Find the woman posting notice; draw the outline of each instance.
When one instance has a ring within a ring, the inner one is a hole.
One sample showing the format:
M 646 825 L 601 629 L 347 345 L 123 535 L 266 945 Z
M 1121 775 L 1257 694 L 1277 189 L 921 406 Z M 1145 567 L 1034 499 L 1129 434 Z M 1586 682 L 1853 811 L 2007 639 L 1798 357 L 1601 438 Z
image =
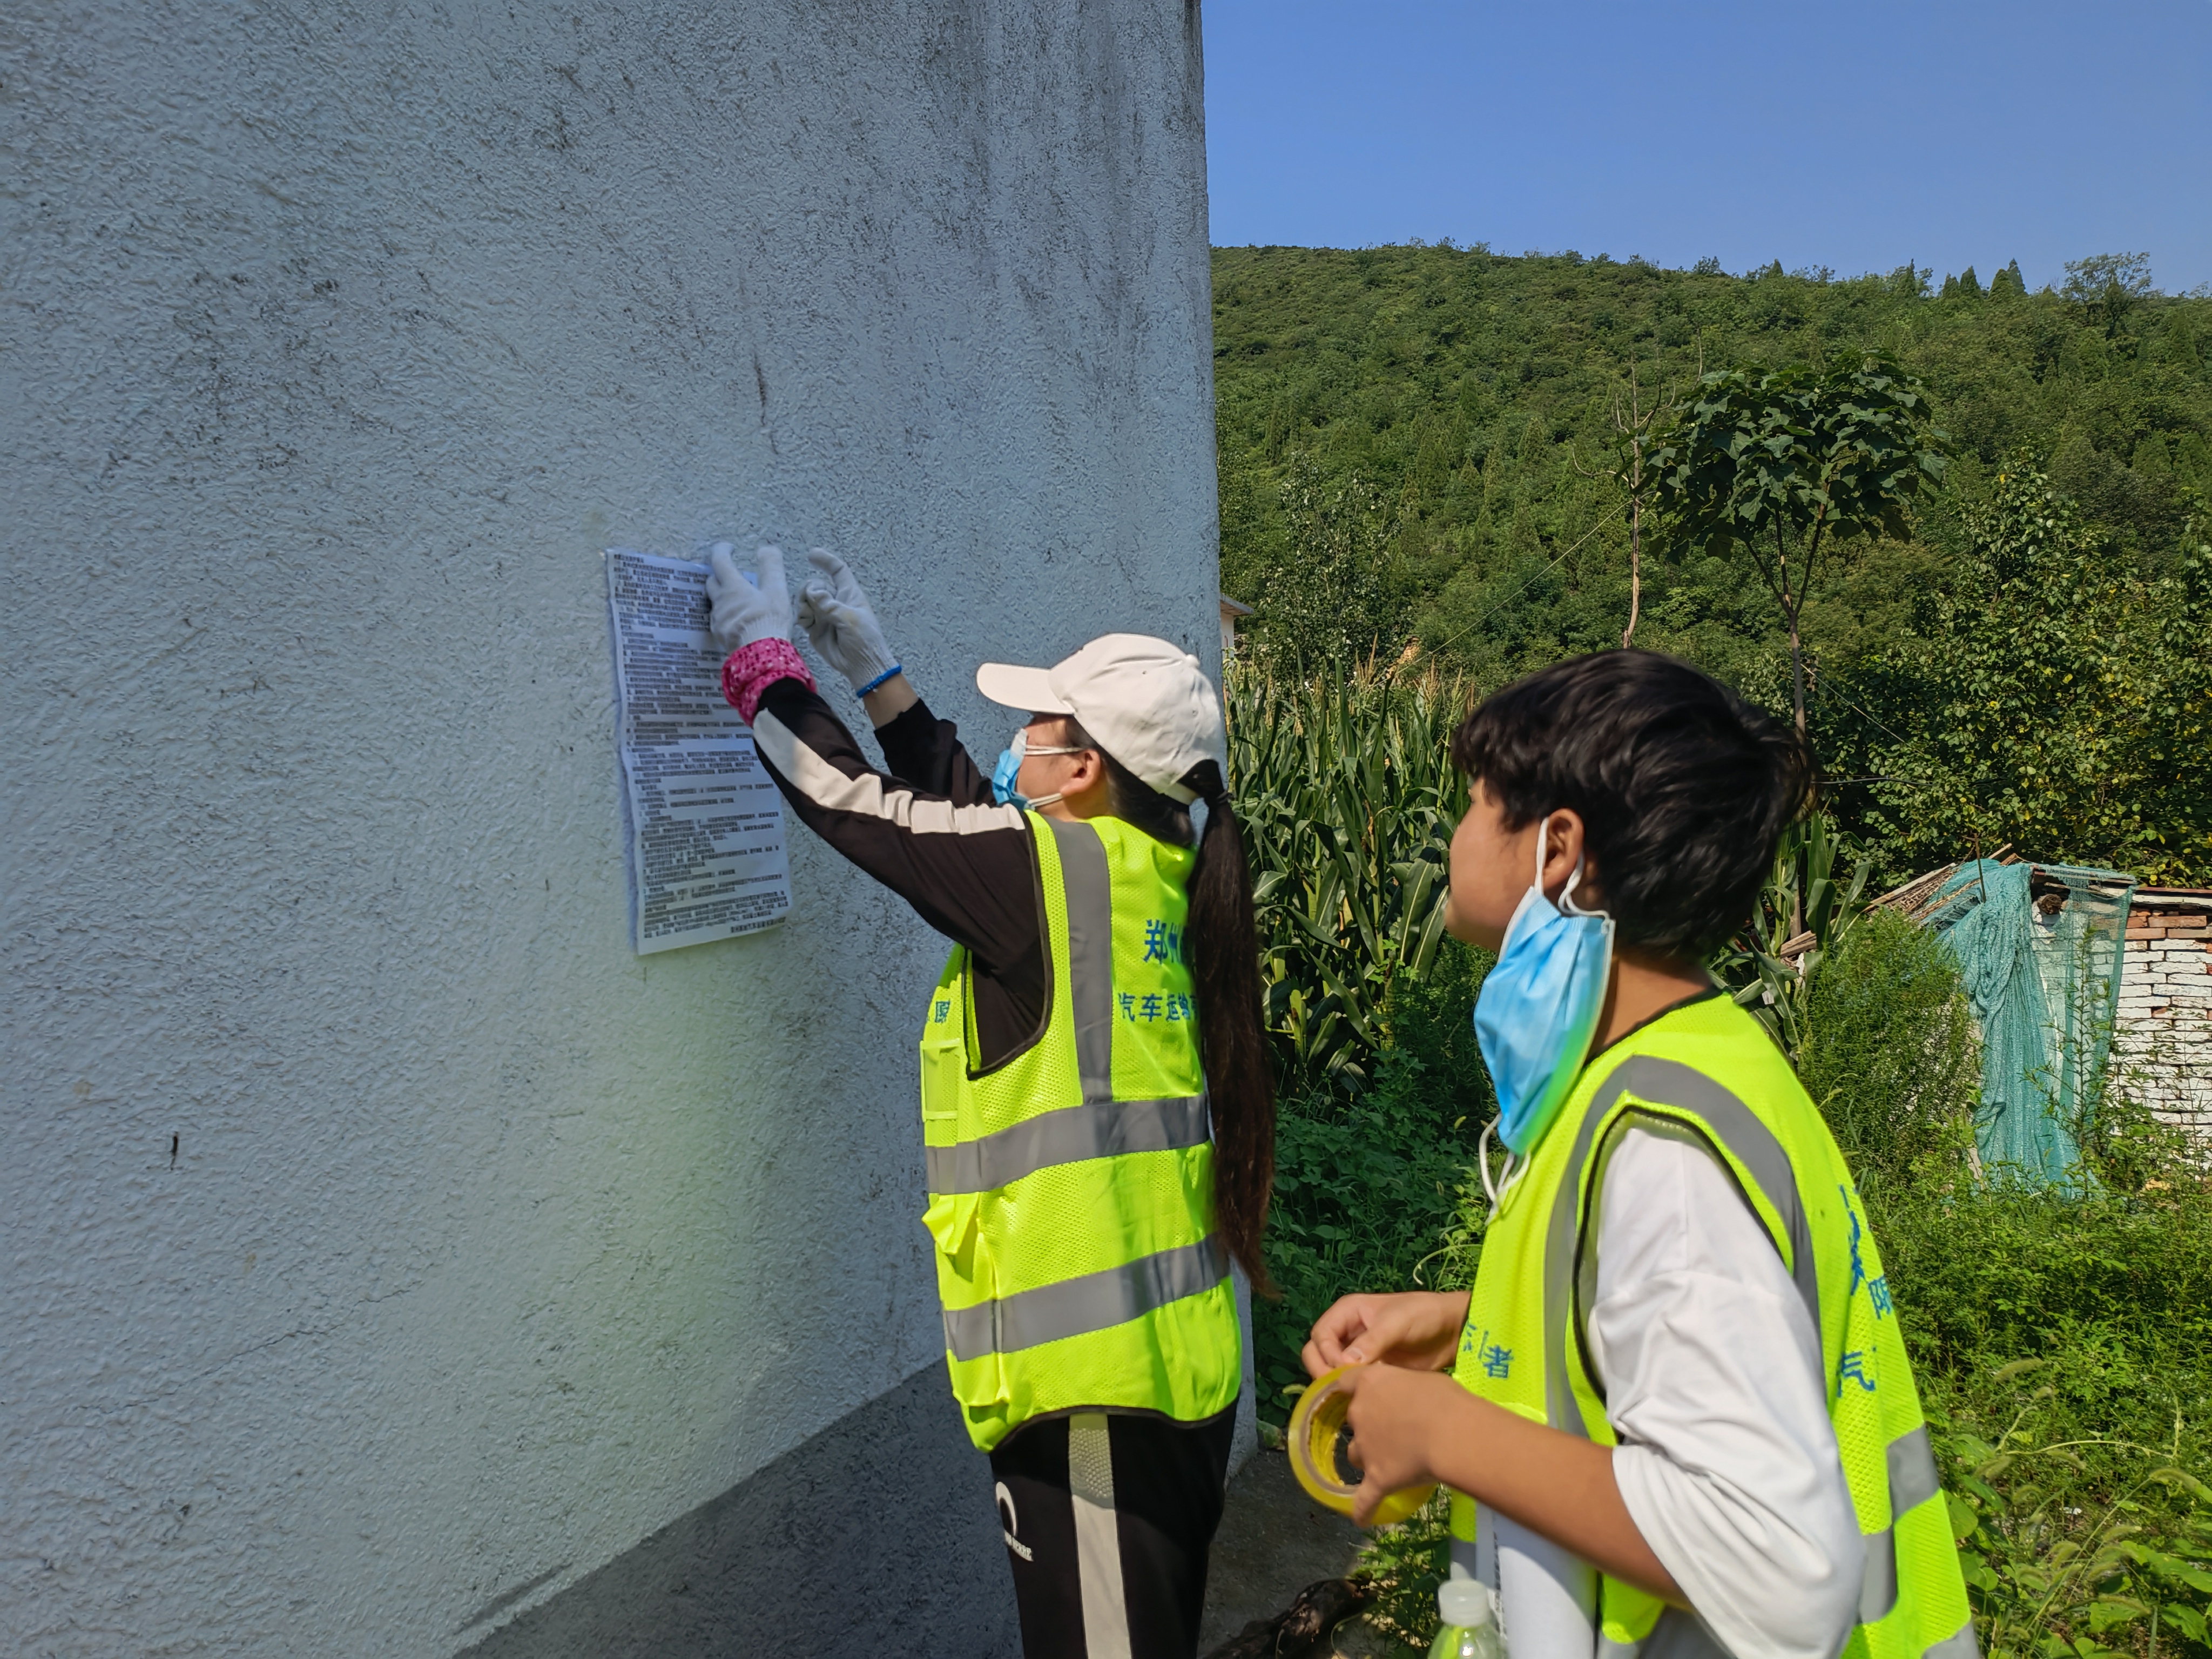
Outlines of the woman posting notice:
M 1224 781 L 1225 738 L 1218 701 L 1194 657 L 1157 638 L 1107 634 L 1050 669 L 984 664 L 978 688 L 1026 720 L 988 778 L 909 685 L 852 572 L 820 550 L 796 611 L 816 649 L 861 696 L 886 764 L 872 769 L 789 642 L 794 616 L 777 550 L 763 547 L 743 573 L 723 544 L 712 556 L 713 630 L 726 648 L 725 693 L 753 726 L 759 753 L 800 819 L 953 942 L 943 974 L 921 997 L 921 1122 L 949 1374 L 974 1443 L 990 1456 L 1026 1650 L 1033 1658 L 1187 1659 L 1194 1653 L 1210 1541 L 1218 1520 L 1242 1364 L 1230 1262 L 1264 1284 L 1260 1248 L 1272 1174 L 1273 1094 L 1262 1036 L 1249 874 Z

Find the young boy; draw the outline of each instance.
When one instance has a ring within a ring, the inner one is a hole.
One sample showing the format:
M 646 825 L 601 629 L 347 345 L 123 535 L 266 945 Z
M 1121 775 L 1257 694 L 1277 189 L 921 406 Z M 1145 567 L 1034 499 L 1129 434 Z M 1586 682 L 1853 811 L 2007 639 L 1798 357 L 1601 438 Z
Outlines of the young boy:
M 1811 1101 L 1760 1026 L 1711 982 L 1699 963 L 1749 917 L 1779 835 L 1808 804 L 1809 765 L 1795 736 L 1692 668 L 1655 654 L 1621 651 L 1582 658 L 1531 675 L 1482 703 L 1453 737 L 1453 757 L 1474 787 L 1450 853 L 1449 931 L 1500 953 L 1475 1011 L 1508 1152 L 1473 1292 L 1346 1296 L 1316 1322 L 1304 1358 L 1310 1372 L 1376 1361 L 1348 1379 L 1362 1520 L 1387 1492 L 1435 1480 L 1453 1491 L 1452 1571 L 1492 1586 L 1512 1659 L 1669 1659 L 1682 1654 L 1971 1657 L 1976 1652 L 1962 1578 L 1897 1319 L 1848 1170 Z

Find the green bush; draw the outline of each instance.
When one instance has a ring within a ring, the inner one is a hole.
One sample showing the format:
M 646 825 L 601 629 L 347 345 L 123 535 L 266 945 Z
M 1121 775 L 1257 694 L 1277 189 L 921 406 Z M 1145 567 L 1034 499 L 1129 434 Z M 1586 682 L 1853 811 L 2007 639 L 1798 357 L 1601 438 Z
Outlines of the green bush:
M 1467 1016 L 1488 959 L 1484 952 L 1447 940 L 1432 974 L 1415 986 L 1401 987 L 1385 1008 L 1386 1049 L 1373 1086 L 1348 1097 L 1335 1090 L 1315 1090 L 1286 1097 L 1279 1105 L 1276 1189 L 1266 1246 L 1270 1271 L 1283 1295 L 1254 1308 L 1260 1413 L 1276 1424 L 1287 1419 L 1292 1389 L 1306 1380 L 1298 1356 L 1312 1322 L 1338 1297 L 1356 1291 L 1390 1291 L 1437 1279 L 1433 1267 L 1423 1267 L 1457 1209 L 1480 1128 L 1496 1111 Z
M 1909 1180 L 1932 1161 L 1953 1168 L 1972 1144 L 1972 1114 L 1979 1093 L 1980 1048 L 1955 969 L 1932 933 L 1890 910 L 1875 910 L 1850 927 L 1832 955 L 1815 969 L 1806 988 L 1807 1032 L 1799 1062 L 1800 1079 L 1825 1115 L 1864 1194 Z
M 1868 1206 L 1905 1328 L 1950 1498 L 1985 1654 L 2086 1655 L 2106 1651 L 2212 1655 L 2205 1625 L 2212 1580 L 2212 1490 L 2203 1483 L 2212 1453 L 2204 1423 L 2212 1408 L 2212 1194 L 2186 1165 L 2148 1195 L 1971 1184 L 1894 1186 Z

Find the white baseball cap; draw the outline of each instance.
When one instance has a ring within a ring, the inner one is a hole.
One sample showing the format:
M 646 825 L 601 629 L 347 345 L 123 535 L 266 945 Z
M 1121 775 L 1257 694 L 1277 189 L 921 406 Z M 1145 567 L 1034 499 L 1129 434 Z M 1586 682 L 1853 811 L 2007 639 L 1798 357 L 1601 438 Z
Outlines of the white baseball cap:
M 1211 759 L 1226 774 L 1225 732 L 1219 702 L 1196 657 L 1161 639 L 1130 634 L 1109 634 L 1095 640 L 1048 670 L 995 663 L 981 665 L 976 674 L 977 687 L 988 699 L 1019 711 L 1071 716 L 1120 764 L 1152 787 L 1185 805 L 1196 799 L 1196 792 L 1181 781 L 1194 765 Z

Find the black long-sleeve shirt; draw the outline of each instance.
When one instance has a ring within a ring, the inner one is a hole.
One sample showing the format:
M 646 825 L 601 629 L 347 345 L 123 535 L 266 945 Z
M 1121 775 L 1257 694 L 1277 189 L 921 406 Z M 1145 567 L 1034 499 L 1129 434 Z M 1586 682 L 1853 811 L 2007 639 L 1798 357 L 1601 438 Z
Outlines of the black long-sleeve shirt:
M 920 701 L 876 732 L 888 769 L 871 769 L 850 732 L 822 697 L 795 678 L 770 685 L 756 712 L 752 727 L 760 756 L 798 817 L 828 843 L 911 905 L 928 925 L 970 951 L 979 1070 L 990 1067 L 1037 1034 L 1049 1009 L 1050 954 L 1032 829 L 1020 809 L 994 804 L 988 781 L 960 743 L 954 723 L 937 719 Z

